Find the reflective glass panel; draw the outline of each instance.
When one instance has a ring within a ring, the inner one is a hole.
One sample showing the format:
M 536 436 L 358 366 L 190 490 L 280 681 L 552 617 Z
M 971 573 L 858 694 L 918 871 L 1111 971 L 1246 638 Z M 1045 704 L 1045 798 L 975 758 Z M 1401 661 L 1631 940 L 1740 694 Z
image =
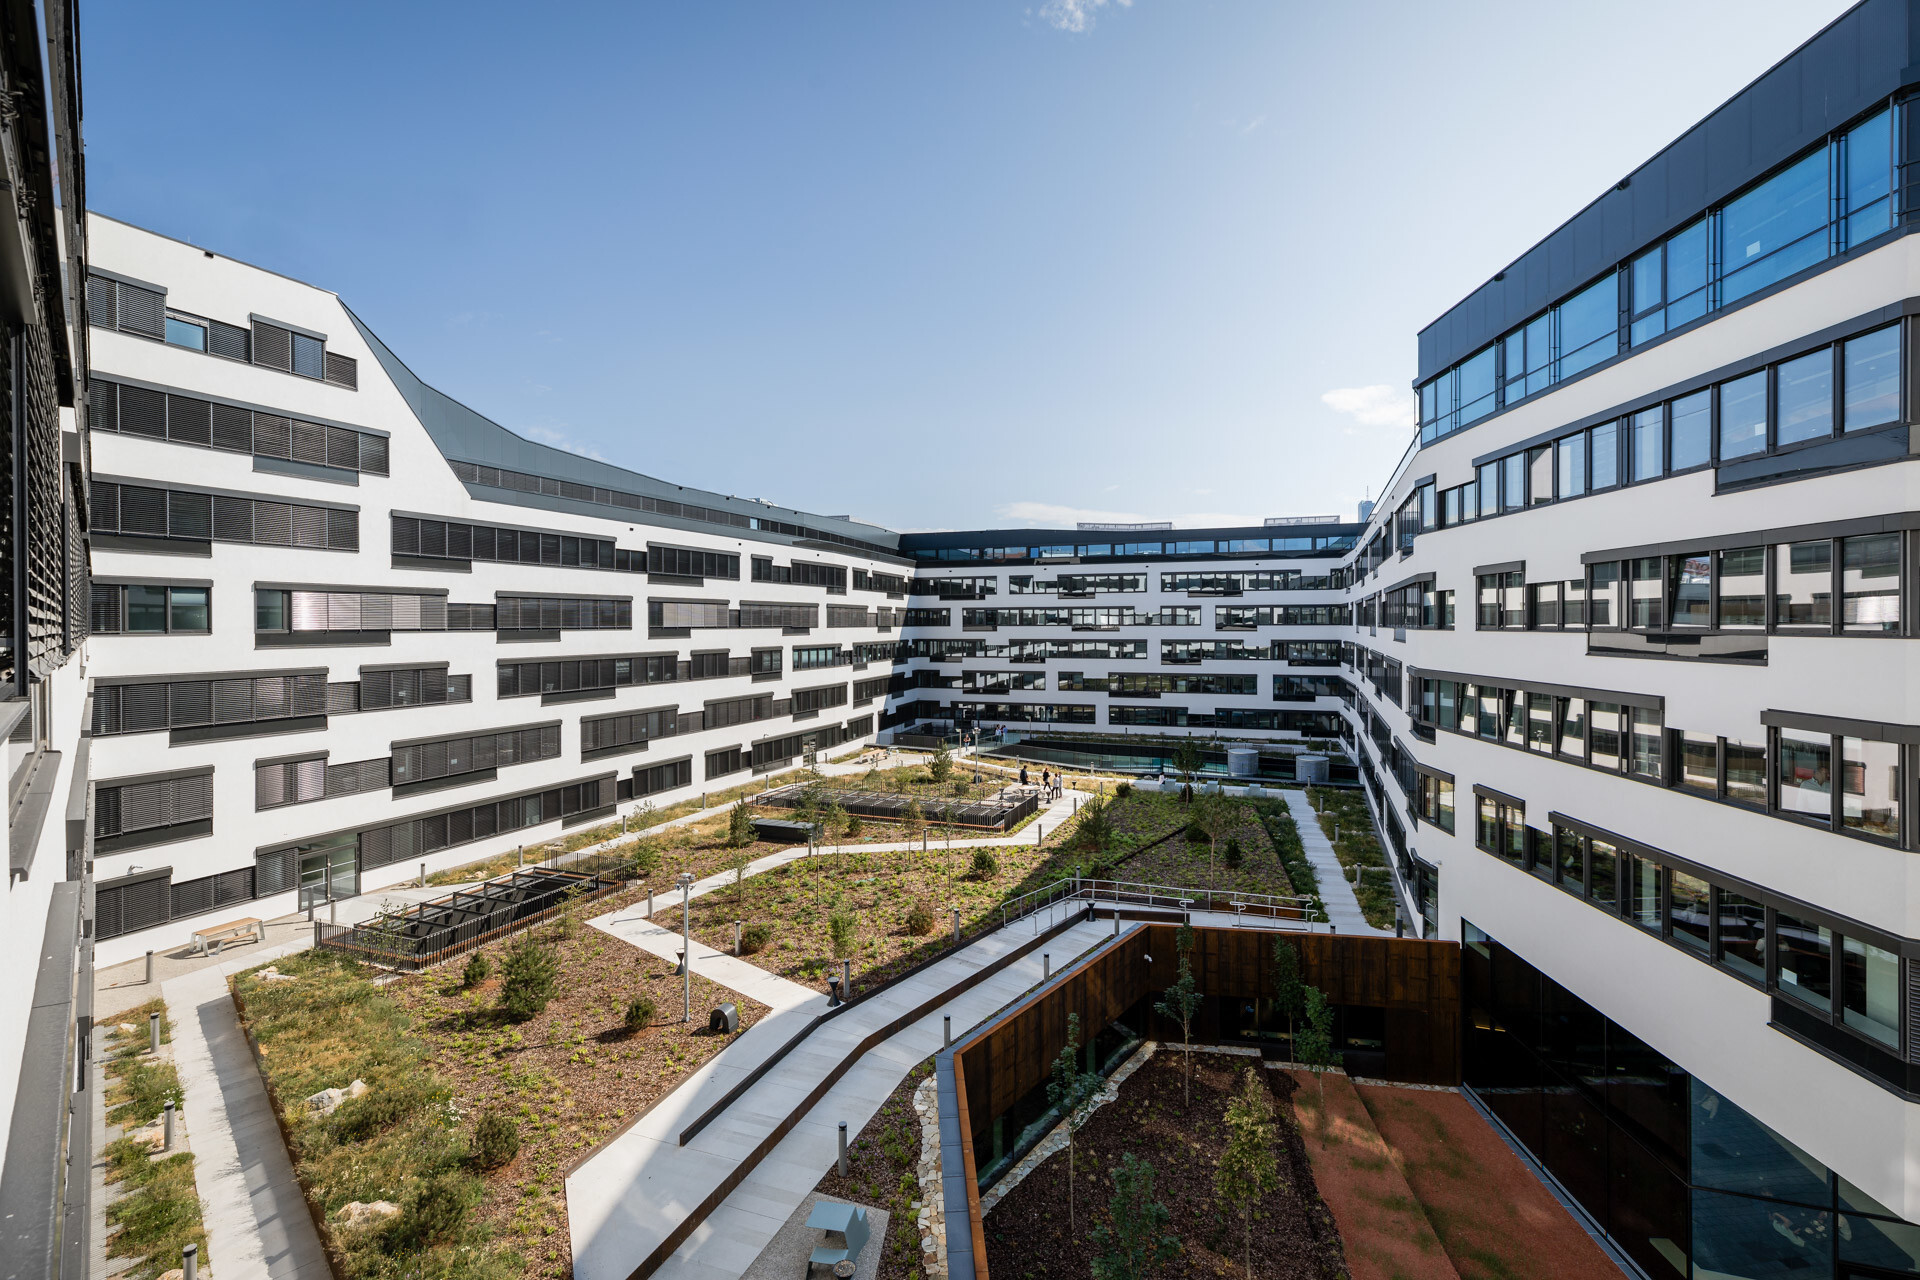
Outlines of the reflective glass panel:
M 1726 798 L 1754 805 L 1763 804 L 1765 800 L 1766 754 L 1764 746 L 1728 740 L 1725 744 L 1727 783 Z
M 1628 918 L 1644 927 L 1657 931 L 1661 924 L 1660 897 L 1661 867 L 1643 858 L 1632 858 L 1628 860 L 1629 876 L 1627 907 Z
M 206 350 L 207 334 L 206 326 L 168 316 L 165 322 L 165 339 L 167 343 L 181 346 L 204 352 Z
M 1660 557 L 1644 557 L 1631 561 L 1632 573 L 1629 589 L 1630 618 L 1629 625 L 1635 629 L 1659 629 L 1662 625 L 1662 561 Z
M 1849 631 L 1894 632 L 1900 628 L 1900 586 L 1901 534 L 1876 534 L 1842 539 L 1843 626 Z
M 1494 380 L 1496 349 L 1491 346 L 1459 365 L 1459 421 L 1462 426 L 1484 417 L 1496 408 Z
M 1716 553 L 1719 601 L 1719 626 L 1724 629 L 1761 629 L 1765 624 L 1765 547 L 1750 547 L 1725 550 Z
M 1824 1010 L 1831 1008 L 1832 982 L 1832 932 L 1824 927 L 1775 911 L 1776 980 L 1780 988 L 1814 1007 Z
M 1891 222 L 1891 112 L 1883 111 L 1854 128 L 1844 137 L 1846 177 L 1844 187 L 1847 222 L 1846 245 L 1851 248 L 1889 229 Z
M 1619 298 L 1617 276 L 1611 273 L 1557 308 L 1561 356 L 1559 375 L 1563 379 L 1614 355 L 1618 348 L 1617 330 Z
M 1670 469 L 1676 472 L 1707 464 L 1710 460 L 1711 434 L 1711 391 L 1702 391 L 1671 402 L 1671 434 Z
M 1590 488 L 1597 490 L 1611 487 L 1619 482 L 1619 423 L 1610 421 L 1590 429 L 1590 457 L 1589 474 Z
M 1718 791 L 1718 742 L 1717 737 L 1684 732 L 1681 739 L 1680 762 L 1680 784 L 1683 789 L 1707 796 L 1716 796 Z
M 1859 939 L 1848 937 L 1843 940 L 1842 973 L 1842 1017 L 1845 1024 L 1897 1050 L 1900 1042 L 1899 1025 L 1900 983 L 1898 955 Z
M 1617 562 L 1592 564 L 1589 573 L 1588 626 L 1595 628 L 1612 628 L 1617 626 L 1616 611 L 1619 571 Z
M 1777 545 L 1775 552 L 1775 590 L 1774 625 L 1778 627 L 1830 629 L 1832 619 L 1832 572 L 1831 543 L 1826 540 Z
M 1884 329 L 1846 342 L 1843 347 L 1843 421 L 1845 430 L 1852 431 L 1894 422 L 1899 416 L 1900 355 L 1898 326 Z
M 1478 510 L 1482 518 L 1496 514 L 1500 510 L 1499 498 L 1500 464 L 1496 462 L 1483 465 L 1478 469 L 1477 487 L 1479 496 Z
M 1898 744 L 1851 737 L 1842 737 L 1842 822 L 1846 829 L 1890 840 L 1897 839 L 1900 833 L 1901 777 L 1901 749 Z
M 1559 751 L 1563 756 L 1583 760 L 1586 756 L 1585 725 L 1585 700 L 1577 696 L 1561 700 L 1561 712 L 1559 734 Z
M 1723 460 L 1764 452 L 1767 446 L 1767 372 L 1762 371 L 1722 384 L 1720 388 L 1719 458 Z
M 1617 906 L 1618 851 L 1611 843 L 1597 839 L 1589 839 L 1589 867 L 1588 896 L 1592 901 L 1612 907 Z
M 1784 729 L 1778 733 L 1776 779 L 1779 811 L 1826 822 L 1831 820 L 1833 782 L 1831 738 L 1827 735 Z
M 1673 940 L 1704 954 L 1708 947 L 1712 912 L 1709 886 L 1705 880 L 1681 871 L 1669 871 L 1669 931 Z
M 1719 930 L 1717 961 L 1723 966 L 1756 981 L 1764 981 L 1764 959 L 1765 909 L 1757 902 L 1723 889 L 1715 889 L 1715 899 Z
M 209 591 L 205 588 L 171 588 L 170 593 L 170 630 L 177 632 L 205 632 L 209 630 Z
M 164 633 L 167 628 L 167 590 L 163 587 L 133 585 L 126 588 L 126 630 L 131 633 Z
M 1825 258 L 1827 249 L 1828 185 L 1828 154 L 1823 147 L 1724 207 L 1721 216 L 1722 303 L 1741 298 Z
M 1511 510 L 1524 506 L 1526 501 L 1527 457 L 1526 453 L 1516 453 L 1503 459 L 1502 498 L 1503 509 Z
M 1830 349 L 1823 349 L 1800 358 L 1782 363 L 1776 370 L 1777 413 L 1776 444 L 1783 445 L 1831 435 L 1833 430 L 1833 356 Z
M 1621 764 L 1623 740 L 1622 708 L 1617 704 L 1594 702 L 1591 706 L 1589 733 L 1591 764 L 1606 769 L 1618 770 Z
M 1705 553 L 1666 557 L 1672 578 L 1670 592 L 1670 626 L 1706 628 L 1710 624 L 1711 586 L 1711 557 Z
M 1707 295 L 1707 224 L 1704 218 L 1666 241 L 1666 292 L 1668 300 L 1666 324 L 1667 329 L 1677 328 L 1705 314 Z
M 287 604 L 287 592 L 263 590 L 256 592 L 256 629 L 262 631 L 286 630 L 287 626 L 286 608 Z
M 1692 1181 L 1698 1185 L 1785 1201 L 1819 1205 L 1831 1204 L 1826 1166 L 1695 1077 L 1692 1081 L 1691 1158 Z M 1749 1244 L 1778 1237 L 1767 1226 L 1764 1206 L 1760 1214 L 1760 1229 L 1749 1238 Z M 1733 1274 L 1751 1274 L 1746 1267 L 1738 1267 Z
M 1664 471 L 1664 411 L 1660 406 L 1634 414 L 1631 420 L 1632 480 L 1643 481 L 1659 477 Z
M 1557 494 L 1562 499 L 1579 496 L 1586 492 L 1586 438 L 1584 434 L 1564 438 L 1556 443 L 1557 467 Z
M 1661 712 L 1644 708 L 1632 708 L 1630 712 L 1632 728 L 1630 771 L 1635 777 L 1658 778 L 1663 775 L 1663 755 L 1664 729 Z

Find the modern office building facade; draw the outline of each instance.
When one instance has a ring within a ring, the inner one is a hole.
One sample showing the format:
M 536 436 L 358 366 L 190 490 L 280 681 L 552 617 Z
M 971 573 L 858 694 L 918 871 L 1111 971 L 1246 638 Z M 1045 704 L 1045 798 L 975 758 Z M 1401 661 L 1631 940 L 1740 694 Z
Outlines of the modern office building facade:
M 1043 734 L 1345 744 L 1391 851 L 1404 926 L 1466 948 L 1465 1082 L 1631 1263 L 1652 1277 L 1920 1275 L 1920 830 L 1920 692 L 1912 681 L 1920 523 L 1914 360 L 1920 351 L 1920 106 L 1920 0 L 1865 0 L 1419 334 L 1419 432 L 1378 499 L 1357 514 L 1241 528 L 905 533 L 680 486 L 526 441 L 421 382 L 333 293 L 102 217 L 66 231 L 67 284 L 37 293 L 67 432 L 54 470 L 15 459 L 15 523 L 39 557 L 15 556 L 13 690 L 15 842 L 8 945 L 66 957 L 68 1005 L 14 988 L 24 1035 L 52 1033 L 69 1074 L 85 1025 L 83 968 L 174 945 L 207 920 L 286 914 L 738 783 L 926 720 Z M 34 1049 L 9 1043 L 5 1071 L 18 1073 L 5 1191 L 26 1186 L 20 1133 Z

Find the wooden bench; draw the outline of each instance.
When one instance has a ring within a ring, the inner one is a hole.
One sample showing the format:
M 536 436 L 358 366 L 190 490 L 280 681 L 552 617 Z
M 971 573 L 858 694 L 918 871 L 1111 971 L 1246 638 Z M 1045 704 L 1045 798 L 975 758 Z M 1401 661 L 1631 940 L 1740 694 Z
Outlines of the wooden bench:
M 193 931 L 191 937 L 195 953 L 206 955 L 211 944 L 212 954 L 218 954 L 227 940 L 240 938 L 251 935 L 255 941 L 265 942 L 264 922 L 259 918 L 247 917 Z

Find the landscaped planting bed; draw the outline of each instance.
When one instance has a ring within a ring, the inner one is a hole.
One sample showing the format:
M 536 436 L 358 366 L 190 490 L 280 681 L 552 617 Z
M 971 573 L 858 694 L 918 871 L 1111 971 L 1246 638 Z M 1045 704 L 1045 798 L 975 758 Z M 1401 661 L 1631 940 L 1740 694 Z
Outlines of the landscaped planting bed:
M 133 1280 L 151 1280 L 178 1266 L 183 1246 L 193 1242 L 203 1263 L 208 1254 L 192 1154 L 184 1150 L 156 1156 L 145 1142 L 124 1135 L 104 1147 L 105 1181 L 117 1196 L 104 1209 L 109 1232 L 105 1245 L 106 1257 L 138 1259 L 138 1264 L 125 1274 Z M 171 1044 L 171 1028 L 163 1001 L 157 999 L 120 1014 L 106 1039 L 107 1121 L 129 1132 L 156 1121 L 168 1100 L 180 1107 L 183 1100 L 174 1064 L 147 1057 L 150 1013 L 161 1013 L 162 1046 Z
M 1288 896 L 1296 892 L 1252 801 L 1204 797 L 1195 804 L 1182 804 L 1176 794 L 1135 792 L 1113 802 L 1110 812 L 1119 831 L 1140 846 L 1159 841 L 1132 854 L 1124 854 L 1110 864 L 1113 879 L 1190 888 Z M 1200 810 L 1211 804 L 1219 805 L 1231 818 L 1216 843 L 1194 826 Z M 1239 842 L 1239 865 L 1233 867 L 1230 843 Z M 1171 831 L 1172 839 L 1160 839 Z
M 1330 1280 L 1345 1275 L 1341 1241 L 1317 1190 L 1287 1100 L 1294 1083 L 1285 1073 L 1263 1070 L 1254 1058 L 1200 1053 L 1194 1065 L 1191 1106 L 1184 1102 L 1185 1054 L 1163 1050 L 1121 1084 L 1118 1099 L 1097 1109 L 1074 1138 L 1074 1226 L 1069 1226 L 1067 1153 L 1054 1153 L 994 1207 L 984 1220 L 989 1268 L 995 1277 L 1087 1277 L 1097 1251 L 1090 1238 L 1096 1225 L 1110 1224 L 1111 1173 L 1128 1153 L 1143 1159 L 1154 1171 L 1153 1196 L 1172 1213 L 1167 1230 L 1178 1238 L 1183 1251 L 1154 1273 L 1159 1276 L 1244 1276 L 1244 1222 L 1222 1210 L 1214 1178 L 1227 1141 L 1226 1109 L 1249 1067 L 1272 1089 L 1276 1106 L 1279 1187 L 1256 1200 L 1253 1222 L 1252 1274 L 1262 1280 Z
M 454 1278 L 566 1277 L 572 1274 L 563 1179 L 574 1164 L 645 1111 L 730 1040 L 706 1030 L 706 1013 L 724 1000 L 737 1005 L 742 1031 L 766 1013 L 764 1007 L 694 975 L 692 1025 L 680 1024 L 682 983 L 667 963 L 568 917 L 481 949 L 488 975 L 469 984 L 458 964 L 398 979 L 323 952 L 305 952 L 274 963 L 291 981 L 269 980 L 253 969 L 235 978 L 236 995 L 290 1138 L 297 1173 L 327 1222 L 328 1244 L 342 1280 L 428 1276 Z M 501 1009 L 509 955 L 531 938 L 551 959 L 552 995 L 543 1009 L 517 1022 Z M 475 1134 L 486 1116 L 504 1118 L 519 1147 L 505 1162 Z M 369 1088 L 324 1117 L 308 1109 L 305 1098 L 358 1080 Z M 358 1228 L 345 1225 L 340 1211 L 351 1202 L 389 1201 L 399 1213 Z M 629 1031 L 626 1009 L 637 998 L 653 1002 L 652 1024 Z M 594 914 L 633 904 L 637 893 L 591 903 Z
M 912 1105 L 912 1096 L 932 1070 L 931 1060 L 914 1067 L 849 1145 L 847 1177 L 831 1166 L 814 1190 L 837 1200 L 883 1209 L 890 1214 L 886 1251 L 866 1280 L 921 1280 L 923 1271 L 913 1204 L 922 1197 L 917 1175 L 922 1143 L 920 1120 Z
M 1385 851 L 1376 833 L 1366 801 L 1358 791 L 1313 786 L 1309 791 L 1321 829 L 1329 835 L 1341 867 L 1354 869 L 1354 893 L 1369 924 L 1382 929 L 1392 928 L 1397 911 Z

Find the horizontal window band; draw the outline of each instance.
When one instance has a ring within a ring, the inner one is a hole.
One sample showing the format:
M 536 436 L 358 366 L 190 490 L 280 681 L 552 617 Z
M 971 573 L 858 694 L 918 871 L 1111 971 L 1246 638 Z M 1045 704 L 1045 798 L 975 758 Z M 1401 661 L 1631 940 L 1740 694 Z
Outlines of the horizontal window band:
M 254 763 L 255 769 L 272 767 L 293 763 L 309 762 L 319 760 L 324 761 L 330 757 L 330 750 L 322 748 L 281 756 L 257 759 Z
M 327 335 L 305 327 L 259 315 L 250 313 L 249 318 L 250 323 L 271 326 L 287 330 L 293 333 L 323 342 L 327 341 Z
M 127 477 L 95 472 L 88 479 L 94 483 L 109 483 L 128 487 L 234 498 L 248 501 L 277 503 L 355 513 L 361 510 L 360 505 L 325 501 L 304 496 L 293 496 L 207 487 L 167 480 L 159 481 L 147 478 Z
M 1809 524 L 1780 527 L 1583 553 L 1581 564 L 1605 563 L 1657 556 L 1687 554 L 1794 542 L 1901 532 L 1920 528 L 1920 510 Z
M 170 730 L 170 745 L 179 745 L 313 731 L 324 731 L 328 724 L 328 716 L 324 714 L 305 716 L 174 728 Z
M 363 676 L 368 673 L 399 671 L 449 671 L 450 666 L 449 662 L 416 661 L 407 663 L 373 664 L 361 664 L 357 669 Z
M 618 802 L 560 817 L 559 818 L 562 828 L 576 827 L 616 815 L 618 811 Z
M 1455 775 L 1421 763 L 1416 760 L 1411 762 L 1413 767 L 1419 774 L 1452 784 L 1456 782 Z
M 1524 575 L 1526 568 L 1526 560 L 1516 560 L 1476 566 L 1471 570 L 1473 577 L 1503 574 L 1518 572 Z
M 173 868 L 168 866 L 156 868 L 146 868 L 115 878 L 95 880 L 96 893 L 101 891 L 126 888 L 156 880 L 171 879 Z
M 1481 784 L 1473 784 L 1472 789 L 1472 794 L 1477 797 L 1492 799 L 1503 804 L 1520 809 L 1524 812 L 1525 802 L 1518 798 L 1485 786 Z
M 139 829 L 111 836 L 94 836 L 94 851 L 102 856 L 211 836 L 213 829 L 211 817 L 162 826 Z
M 112 787 L 123 787 L 197 777 L 212 777 L 215 767 L 208 765 L 133 776 L 98 779 L 91 780 L 96 789 Z
M 143 380 L 93 369 L 89 375 L 92 379 L 164 393 L 269 415 L 343 429 L 382 438 L 391 438 L 391 433 L 385 430 L 254 403 L 207 393 L 201 390 Z
M 617 595 L 569 593 L 544 591 L 502 589 L 495 592 L 495 602 L 507 600 L 541 600 L 608 601 L 631 604 L 635 601 L 633 596 Z M 572 566 L 532 566 L 549 568 Z
M 646 770 L 668 768 L 681 764 L 690 764 L 693 758 L 690 754 L 681 757 L 634 766 L 632 771 L 635 776 Z
M 1391 594 L 1412 586 L 1425 585 L 1431 585 L 1437 580 L 1434 572 L 1427 572 L 1413 575 L 1383 589 L 1383 593 Z M 1295 606 L 1299 607 L 1326 607 L 1324 606 Z M 1339 624 L 1313 624 L 1317 625 L 1341 625 Z
M 302 668 L 277 668 L 250 670 L 233 670 L 209 672 L 190 672 L 96 679 L 94 687 L 99 690 L 181 682 L 328 675 L 327 667 L 306 667 Z
M 1560 437 L 1615 420 L 1668 401 L 1870 331 L 1907 316 L 1920 314 L 1920 297 L 1911 297 L 1880 307 L 1777 346 L 1630 399 L 1605 411 L 1590 414 L 1472 459 L 1474 468 L 1523 450 L 1546 445 Z M 1687 331 L 1759 300 L 1801 278 L 1798 273 L 1770 288 L 1713 311 L 1687 327 Z M 1552 391 L 1613 365 L 1617 360 L 1641 354 L 1670 334 L 1652 342 L 1626 348 L 1617 355 L 1552 385 Z M 1537 394 L 1501 408 L 1469 425 L 1475 428 L 1540 398 Z M 1814 271 L 1848 261 L 1846 254 L 1825 259 Z M 1425 445 L 1421 448 L 1432 448 L 1471 428 L 1464 427 Z
M 598 724 L 631 716 L 638 716 L 667 713 L 680 714 L 680 710 L 675 703 L 657 706 L 638 708 L 613 715 L 583 717 L 580 723 L 584 725 L 589 723 Z M 547 726 L 543 725 L 522 726 L 529 728 Z M 562 722 L 546 722 L 557 726 Z M 708 702 L 707 706 L 716 705 Z
M 253 454 L 253 469 L 256 473 L 284 475 L 355 487 L 359 486 L 361 471 L 290 459 L 283 459 L 261 454 Z
M 1665 696 L 1598 689 L 1526 680 L 1480 676 L 1421 668 L 1419 678 L 1498 687 L 1562 697 L 1581 697 L 1590 703 L 1599 702 L 1664 712 Z
M 457 805 L 450 808 L 432 809 L 416 813 L 384 817 L 376 822 L 358 824 L 320 834 L 304 836 L 255 847 L 256 857 L 289 851 L 307 845 L 326 843 L 346 837 L 358 837 L 362 832 L 387 828 L 411 822 L 439 817 L 473 807 L 469 805 Z M 482 803 L 510 802 L 579 786 L 615 780 L 619 774 L 610 772 L 529 789 Z M 543 819 L 542 826 L 553 819 Z M 528 830 L 532 828 L 516 828 L 513 830 Z
M 1907 957 L 1920 957 L 1920 941 L 1906 938 L 1829 911 L 1812 904 L 1635 839 L 1557 811 L 1548 812 L 1548 823 L 1614 845 L 1621 851 L 1703 879 L 1769 907 L 1812 922 L 1848 936 L 1860 938 Z
M 128 275 L 102 268 L 89 262 L 87 269 L 88 275 L 100 277 L 165 295 L 168 291 L 167 286 L 156 284 Z
M 497 767 L 487 767 L 466 772 L 393 785 L 392 796 L 396 800 L 413 795 L 448 789 L 481 782 L 497 780 Z
M 564 725 L 562 721 L 547 720 L 506 726 L 497 728 L 480 728 L 458 733 L 444 733 L 390 742 L 390 751 L 397 751 L 407 748 L 445 742 L 458 741 L 533 730 L 558 729 Z
M 648 751 L 654 739 L 648 738 L 628 743 L 586 750 L 582 750 L 581 757 L 583 762 L 609 758 Z M 663 737 L 675 735 L 659 735 Z
M 1772 709 L 1762 711 L 1761 722 L 1768 727 L 1852 737 L 1891 743 L 1920 744 L 1920 726 L 1888 722 L 1880 722 Z
M 171 538 L 164 536 L 128 534 L 112 534 L 93 531 L 88 534 L 88 542 L 94 550 L 211 558 L 212 542 L 204 539 Z M 323 548 L 296 548 L 302 550 Z
M 257 580 L 252 583 L 253 590 L 270 590 L 386 595 L 398 595 L 445 599 L 450 595 L 448 589 L 381 586 L 346 583 L 316 583 L 309 581 L 281 581 Z

